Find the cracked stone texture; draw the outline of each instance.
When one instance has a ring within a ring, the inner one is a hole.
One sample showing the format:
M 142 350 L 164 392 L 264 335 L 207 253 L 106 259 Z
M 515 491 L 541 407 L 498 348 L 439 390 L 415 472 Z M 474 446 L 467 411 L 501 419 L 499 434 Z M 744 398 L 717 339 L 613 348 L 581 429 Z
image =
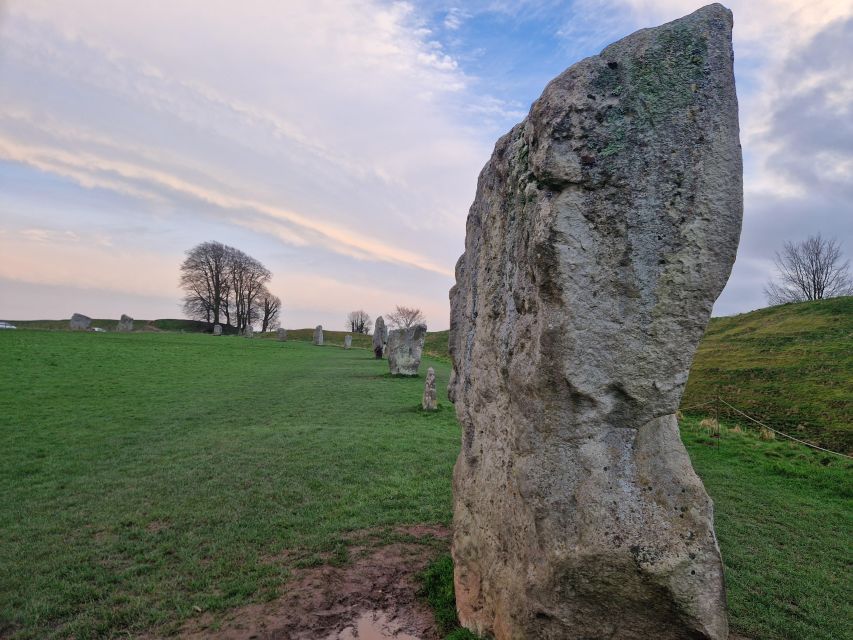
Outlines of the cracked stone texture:
M 454 368 L 448 391 L 463 429 L 462 449 L 454 470 L 454 554 L 457 605 L 463 626 L 494 638 L 722 639 L 728 637 L 722 564 L 713 527 L 713 506 L 682 445 L 675 416 L 697 345 L 734 262 L 742 219 L 742 168 L 731 39 L 732 13 L 716 3 L 676 21 L 633 34 L 569 68 L 549 84 L 524 121 L 499 140 L 481 175 L 467 224 L 466 248 L 456 267 L 457 284 L 451 291 L 451 352 Z
M 318 346 L 322 346 L 324 342 L 324 338 L 323 329 L 322 325 L 316 325 L 313 336 L 313 344 Z
M 391 330 L 388 335 L 387 350 L 389 369 L 392 375 L 414 376 L 418 374 L 427 328 L 426 324 L 418 324 L 411 327 Z

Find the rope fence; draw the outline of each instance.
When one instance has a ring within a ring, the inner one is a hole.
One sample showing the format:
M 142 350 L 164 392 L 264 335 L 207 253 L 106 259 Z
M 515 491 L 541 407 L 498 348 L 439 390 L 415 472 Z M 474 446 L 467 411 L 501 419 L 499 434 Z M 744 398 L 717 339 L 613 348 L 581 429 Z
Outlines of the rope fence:
M 717 397 L 707 401 L 687 407 L 678 409 L 682 413 L 710 405 L 715 405 L 715 416 L 719 414 L 718 408 L 719 404 L 724 405 L 736 413 L 750 421 L 778 435 L 813 449 L 848 459 L 853 461 L 853 456 L 827 449 L 800 439 L 778 430 L 749 415 L 721 398 Z

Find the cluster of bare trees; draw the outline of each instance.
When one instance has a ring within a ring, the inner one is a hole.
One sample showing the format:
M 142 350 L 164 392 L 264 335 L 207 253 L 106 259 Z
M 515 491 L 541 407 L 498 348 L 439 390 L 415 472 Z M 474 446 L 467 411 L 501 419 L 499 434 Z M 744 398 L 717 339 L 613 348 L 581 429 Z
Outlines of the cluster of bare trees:
M 371 317 L 364 310 L 356 310 L 349 313 L 347 317 L 347 326 L 352 333 L 369 334 L 373 324 Z
M 407 307 L 398 305 L 393 312 L 388 313 L 385 317 L 387 325 L 391 328 L 408 328 L 417 324 L 425 322 L 425 317 L 420 309 Z M 351 332 L 356 333 L 369 334 L 373 325 L 371 317 L 364 310 L 356 310 L 349 313 L 346 320 L 346 326 Z
M 190 318 L 205 321 L 209 323 L 231 325 L 240 332 L 260 321 L 263 332 L 277 327 L 281 306 L 281 300 L 268 291 L 267 286 L 272 274 L 262 263 L 236 248 L 217 242 L 204 242 L 187 251 L 187 257 L 181 265 L 181 285 L 185 292 L 183 305 L 185 314 Z
M 853 295 L 853 281 L 849 269 L 849 260 L 844 260 L 840 244 L 834 239 L 826 240 L 819 234 L 798 243 L 787 242 L 781 252 L 777 252 L 775 260 L 777 271 L 777 278 L 769 282 L 765 288 L 765 294 L 770 305 L 825 299 L 841 296 Z

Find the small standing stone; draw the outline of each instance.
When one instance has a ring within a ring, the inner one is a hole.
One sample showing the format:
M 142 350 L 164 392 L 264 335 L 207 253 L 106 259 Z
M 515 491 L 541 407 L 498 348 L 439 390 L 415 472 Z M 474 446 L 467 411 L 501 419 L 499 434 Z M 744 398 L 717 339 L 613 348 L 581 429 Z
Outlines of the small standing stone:
M 388 355 L 389 368 L 392 375 L 415 376 L 418 372 L 427 328 L 425 324 L 418 324 L 408 328 L 392 330 L 389 334 L 387 351 Z
M 313 344 L 317 346 L 322 346 L 324 343 L 324 338 L 323 329 L 322 325 L 317 325 L 314 331 Z
M 287 339 L 287 330 L 281 327 L 276 330 L 277 340 L 280 341 L 286 341 Z
M 437 409 L 436 379 L 434 370 L 431 366 L 427 371 L 422 401 L 422 409 L 426 411 L 433 411 Z
M 387 339 L 387 329 L 385 325 L 383 316 L 379 316 L 376 320 L 374 328 L 373 341 L 373 348 L 376 359 L 382 359 Z
M 350 335 L 346 335 L 344 339 L 344 348 L 346 349 L 350 349 L 352 344 L 352 336 Z
M 69 321 L 69 325 L 70 329 L 75 330 L 88 330 L 91 324 L 91 318 L 82 314 L 74 313 Z
M 252 338 L 254 337 L 254 333 L 253 329 L 251 325 L 246 325 L 246 326 L 243 331 L 243 336 L 247 338 Z
M 213 330 L 213 335 L 216 336 L 221 336 L 223 332 L 222 326 L 219 324 L 215 324 Z
M 119 332 L 133 332 L 133 327 L 134 319 L 128 315 L 122 314 L 116 330 Z

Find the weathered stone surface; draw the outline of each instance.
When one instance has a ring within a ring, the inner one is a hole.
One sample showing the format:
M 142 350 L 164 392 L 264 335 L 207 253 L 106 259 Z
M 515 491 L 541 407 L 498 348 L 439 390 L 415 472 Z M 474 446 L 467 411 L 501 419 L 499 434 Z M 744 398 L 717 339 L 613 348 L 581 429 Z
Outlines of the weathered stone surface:
M 70 319 L 69 324 L 70 329 L 80 329 L 85 330 L 89 329 L 92 320 L 87 316 L 78 313 L 74 313 Z
M 119 322 L 118 322 L 116 330 L 119 332 L 133 332 L 133 325 L 134 321 L 132 317 L 122 314 Z
M 451 291 L 451 351 L 454 369 L 449 389 L 463 432 L 462 449 L 454 471 L 454 556 L 457 605 L 464 626 L 496 638 L 724 639 L 728 634 L 722 566 L 714 532 L 712 505 L 680 441 L 675 415 L 696 347 L 734 262 L 742 215 L 742 170 L 731 46 L 732 13 L 714 4 L 673 23 L 635 33 L 570 68 L 549 84 L 524 121 L 501 139 L 482 173 L 467 224 L 466 250 L 456 267 L 457 284 Z
M 322 325 L 317 325 L 315 328 L 313 338 L 313 344 L 318 346 L 322 346 L 324 342 L 324 338 L 323 329 Z
M 213 335 L 216 336 L 221 336 L 223 332 L 223 327 L 219 324 L 215 324 L 213 330 Z
M 388 336 L 388 332 L 383 317 L 379 316 L 375 321 L 373 339 L 373 348 L 376 359 L 382 359 L 383 357 Z
M 394 329 L 388 334 L 387 353 L 390 372 L 394 375 L 414 376 L 418 373 L 427 327 L 422 323 L 405 329 Z
M 287 339 L 287 330 L 281 327 L 276 330 L 277 341 L 286 341 Z
M 350 349 L 352 344 L 352 336 L 350 335 L 345 335 L 344 342 L 344 348 L 346 349 Z
M 422 409 L 426 411 L 433 411 L 437 409 L 437 403 L 436 380 L 434 368 L 430 367 L 427 373 L 422 400 Z
M 246 325 L 243 330 L 242 335 L 247 338 L 253 338 L 254 336 L 254 331 L 252 326 L 250 325 Z

